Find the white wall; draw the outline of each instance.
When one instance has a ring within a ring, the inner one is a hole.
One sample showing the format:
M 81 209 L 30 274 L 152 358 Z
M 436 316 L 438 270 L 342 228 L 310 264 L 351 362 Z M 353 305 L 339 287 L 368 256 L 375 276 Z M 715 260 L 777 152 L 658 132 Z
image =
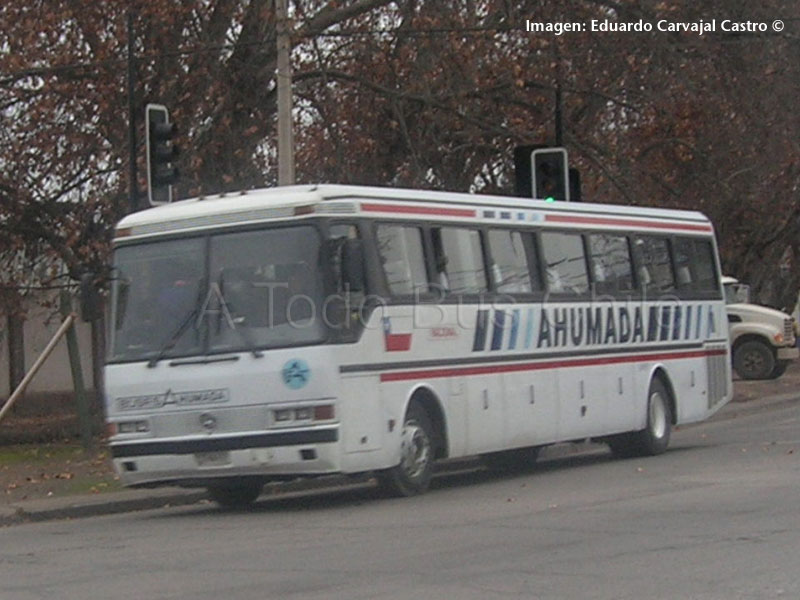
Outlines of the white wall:
M 64 336 L 27 388 L 27 393 L 65 392 L 74 390 L 67 349 L 66 336 Z M 27 372 L 41 353 L 61 324 L 60 314 L 54 314 L 54 309 L 45 309 L 38 306 L 28 309 L 28 316 L 24 325 L 25 367 Z M 88 389 L 93 388 L 91 350 L 91 326 L 77 319 L 75 324 L 81 358 L 84 386 Z M 7 322 L 7 317 L 0 313 L 0 398 L 7 398 L 13 390 L 9 389 L 9 356 Z

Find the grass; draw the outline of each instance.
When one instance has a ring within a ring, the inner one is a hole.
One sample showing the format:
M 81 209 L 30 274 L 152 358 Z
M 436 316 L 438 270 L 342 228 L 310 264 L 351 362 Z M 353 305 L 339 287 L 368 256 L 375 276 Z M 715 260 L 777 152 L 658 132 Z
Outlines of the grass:
M 44 463 L 52 461 L 66 461 L 87 459 L 82 446 L 71 444 L 43 444 L 41 445 L 16 445 L 0 447 L 0 465 L 16 465 L 22 463 Z
M 26 444 L 0 446 L 0 489 L 5 491 L 6 498 L 9 502 L 57 496 L 104 493 L 117 490 L 121 488 L 113 469 L 107 448 L 100 444 L 90 452 L 85 452 L 80 444 L 73 442 L 64 443 Z

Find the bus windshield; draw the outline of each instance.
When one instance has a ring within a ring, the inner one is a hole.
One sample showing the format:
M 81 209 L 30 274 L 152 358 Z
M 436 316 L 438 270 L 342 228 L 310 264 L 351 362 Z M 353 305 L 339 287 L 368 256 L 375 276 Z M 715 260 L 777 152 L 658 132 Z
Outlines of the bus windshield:
M 115 251 L 115 276 L 112 291 L 112 332 L 109 361 L 145 360 L 296 345 L 321 342 L 325 333 L 321 311 L 323 292 L 320 259 L 320 236 L 313 226 L 296 226 L 250 231 L 213 234 L 209 236 L 158 241 L 121 247 Z

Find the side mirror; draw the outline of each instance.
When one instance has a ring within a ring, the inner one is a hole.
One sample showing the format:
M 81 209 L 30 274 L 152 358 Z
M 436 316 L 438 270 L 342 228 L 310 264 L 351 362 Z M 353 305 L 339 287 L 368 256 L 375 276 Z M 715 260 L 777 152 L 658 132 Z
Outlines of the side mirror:
M 95 274 L 91 272 L 82 274 L 80 282 L 80 309 L 81 317 L 84 322 L 90 322 L 95 321 L 103 317 L 102 299 L 98 290 L 95 284 Z
M 341 265 L 343 283 L 350 292 L 363 292 L 366 286 L 364 270 L 364 253 L 362 241 L 358 239 L 347 239 L 342 246 Z

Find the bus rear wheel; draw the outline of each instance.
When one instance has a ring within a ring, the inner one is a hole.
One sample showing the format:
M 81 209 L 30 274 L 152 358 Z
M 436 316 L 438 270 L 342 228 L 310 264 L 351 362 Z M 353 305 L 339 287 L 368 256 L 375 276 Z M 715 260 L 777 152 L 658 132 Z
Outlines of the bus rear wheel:
M 658 378 L 654 378 L 649 386 L 647 412 L 647 422 L 645 428 L 639 431 L 614 436 L 607 441 L 614 454 L 621 457 L 654 456 L 665 452 L 668 446 L 671 434 L 672 416 L 670 405 L 670 395 L 664 383 Z
M 225 508 L 245 508 L 252 504 L 258 498 L 262 491 L 263 485 L 250 483 L 248 484 L 228 484 L 230 485 L 208 486 L 207 491 L 210 499 Z
M 384 491 L 392 496 L 411 496 L 423 493 L 427 490 L 432 476 L 435 451 L 434 442 L 434 430 L 427 413 L 418 402 L 412 402 L 409 406 L 405 417 L 401 433 L 401 455 L 399 464 L 391 468 L 378 473 L 379 480 Z

